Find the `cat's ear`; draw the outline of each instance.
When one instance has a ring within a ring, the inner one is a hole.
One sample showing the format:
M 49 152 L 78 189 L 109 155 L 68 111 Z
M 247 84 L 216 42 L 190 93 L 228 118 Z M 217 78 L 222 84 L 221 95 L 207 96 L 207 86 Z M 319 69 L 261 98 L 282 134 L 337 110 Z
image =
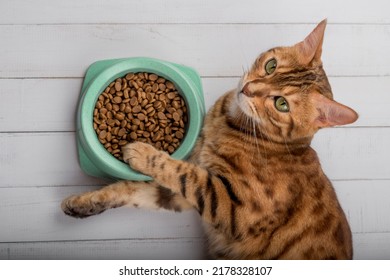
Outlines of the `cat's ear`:
M 316 111 L 314 115 L 314 125 L 319 128 L 328 127 L 339 125 L 343 125 L 348 124 L 355 122 L 358 118 L 358 114 L 352 109 L 346 106 L 328 98 L 318 93 L 311 94 L 311 99 Z
M 297 47 L 299 57 L 298 58 L 303 64 L 308 64 L 314 60 L 319 61 L 321 57 L 322 51 L 322 47 L 324 34 L 327 22 L 327 19 L 322 20 L 314 30 L 301 42 L 295 45 L 296 49 Z

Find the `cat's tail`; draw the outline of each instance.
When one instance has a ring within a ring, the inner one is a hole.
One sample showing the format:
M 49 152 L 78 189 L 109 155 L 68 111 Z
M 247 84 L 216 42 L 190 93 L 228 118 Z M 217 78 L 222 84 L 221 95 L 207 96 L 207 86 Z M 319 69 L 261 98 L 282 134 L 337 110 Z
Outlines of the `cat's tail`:
M 179 212 L 193 208 L 182 196 L 174 193 L 170 190 L 159 185 L 154 182 L 139 182 L 121 181 L 107 186 L 97 191 L 87 192 L 80 195 L 75 195 L 67 198 L 62 202 L 61 207 L 65 214 L 73 217 L 82 218 L 101 213 L 105 210 L 124 206 L 157 210 L 158 209 L 165 209 Z

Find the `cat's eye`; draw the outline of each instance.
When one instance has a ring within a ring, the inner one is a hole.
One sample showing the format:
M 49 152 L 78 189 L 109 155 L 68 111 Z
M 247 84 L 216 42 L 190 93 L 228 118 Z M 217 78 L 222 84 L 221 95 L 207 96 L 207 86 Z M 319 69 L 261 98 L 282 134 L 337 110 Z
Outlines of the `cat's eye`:
M 277 66 L 277 62 L 276 59 L 273 58 L 271 59 L 267 62 L 265 66 L 265 70 L 267 74 L 268 75 L 272 74 L 275 70 Z
M 289 106 L 287 101 L 284 97 L 278 96 L 276 97 L 275 98 L 275 107 L 278 111 L 283 112 L 289 112 Z

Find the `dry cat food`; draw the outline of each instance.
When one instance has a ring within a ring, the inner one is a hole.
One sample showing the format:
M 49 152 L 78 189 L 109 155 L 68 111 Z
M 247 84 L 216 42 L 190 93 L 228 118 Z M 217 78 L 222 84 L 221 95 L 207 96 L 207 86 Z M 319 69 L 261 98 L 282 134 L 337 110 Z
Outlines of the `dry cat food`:
M 99 140 L 109 152 L 117 158 L 122 160 L 122 156 L 121 147 L 131 142 L 139 141 L 151 144 L 158 149 L 165 151 L 171 154 L 178 148 L 185 134 L 185 128 L 188 120 L 187 109 L 184 99 L 180 96 L 173 83 L 153 73 L 141 73 L 129 73 L 123 77 L 119 78 L 112 82 L 98 98 L 94 111 L 93 126 L 98 136 Z

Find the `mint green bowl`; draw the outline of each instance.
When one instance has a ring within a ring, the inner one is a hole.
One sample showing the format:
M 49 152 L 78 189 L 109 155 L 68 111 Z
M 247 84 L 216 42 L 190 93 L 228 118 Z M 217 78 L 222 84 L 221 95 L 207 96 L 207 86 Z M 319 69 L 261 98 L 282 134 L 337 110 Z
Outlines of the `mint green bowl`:
M 169 80 L 174 83 L 179 92 L 185 100 L 187 105 L 189 119 L 187 125 L 185 137 L 179 147 L 171 156 L 176 159 L 186 159 L 190 154 L 195 144 L 202 127 L 205 110 L 205 105 L 200 77 L 192 68 L 151 58 L 130 58 L 100 61 L 94 63 L 88 68 L 81 91 L 77 115 L 77 145 L 80 165 L 83 171 L 92 176 L 104 178 L 132 180 L 135 181 L 147 181 L 152 179 L 133 170 L 125 163 L 117 159 L 109 153 L 99 141 L 96 133 L 93 128 L 93 113 L 98 97 L 110 83 L 116 79 L 125 75 L 130 72 L 143 72 L 154 73 Z

